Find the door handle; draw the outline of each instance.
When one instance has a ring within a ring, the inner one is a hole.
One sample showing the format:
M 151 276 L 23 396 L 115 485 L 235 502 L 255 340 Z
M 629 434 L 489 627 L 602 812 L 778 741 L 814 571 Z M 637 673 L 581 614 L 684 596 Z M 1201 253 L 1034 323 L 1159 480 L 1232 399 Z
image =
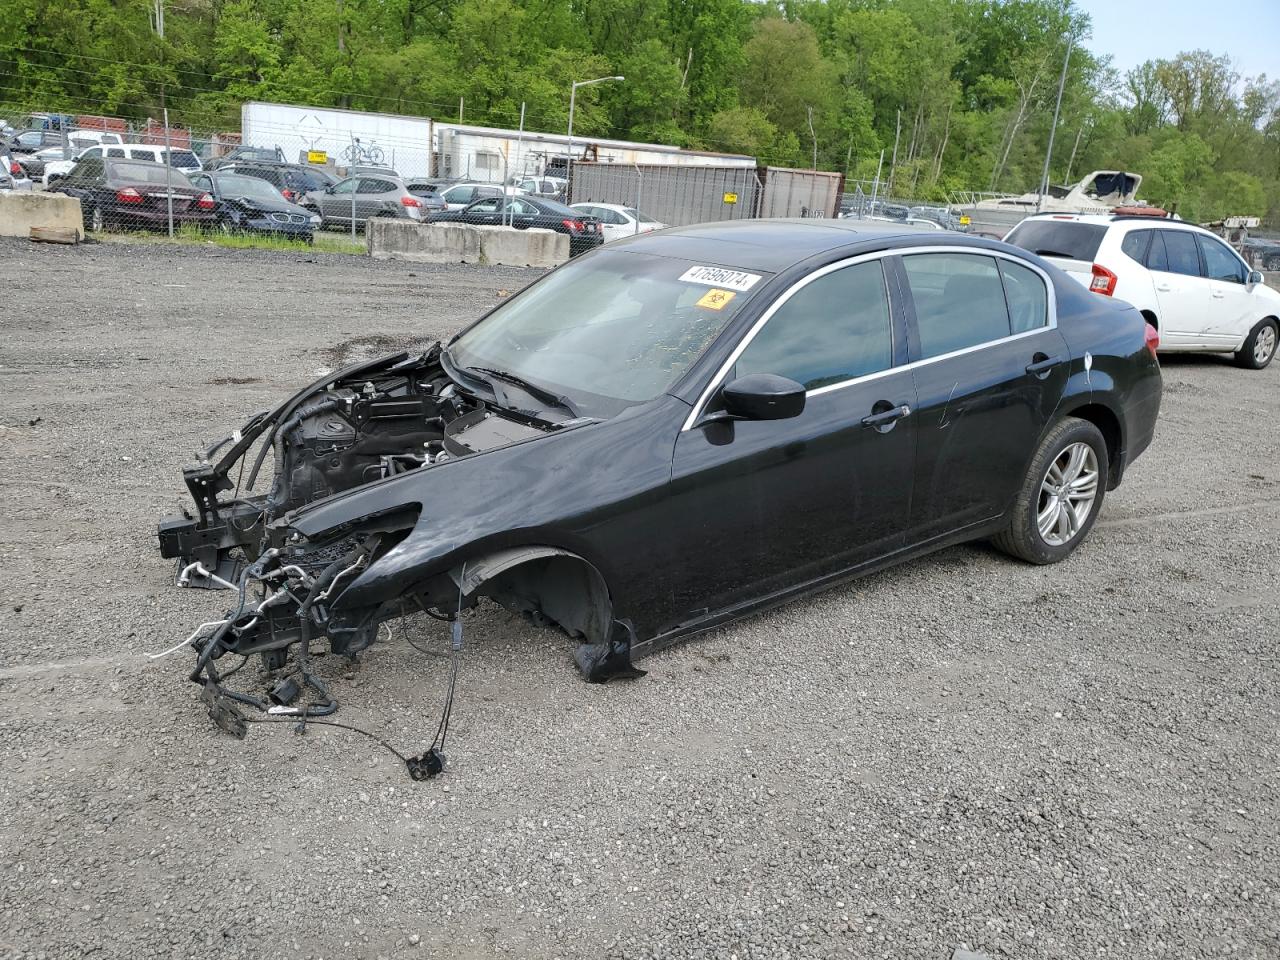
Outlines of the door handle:
M 880 432 L 888 432 L 898 421 L 912 413 L 909 404 L 902 404 L 895 406 L 890 406 L 889 401 L 878 401 L 873 408 L 873 413 L 861 419 L 861 425 L 875 429 Z
M 1036 353 L 1033 357 L 1033 361 L 1025 367 L 1026 373 L 1038 376 L 1042 378 L 1048 374 L 1052 368 L 1063 362 L 1060 356 L 1050 357 L 1042 353 Z
M 1225 296 L 1224 292 L 1218 288 L 1214 288 L 1212 291 L 1213 298 L 1219 299 L 1223 299 Z
M 1156 286 L 1156 290 L 1160 292 L 1171 292 L 1172 288 L 1169 284 L 1165 283 L 1157 283 Z

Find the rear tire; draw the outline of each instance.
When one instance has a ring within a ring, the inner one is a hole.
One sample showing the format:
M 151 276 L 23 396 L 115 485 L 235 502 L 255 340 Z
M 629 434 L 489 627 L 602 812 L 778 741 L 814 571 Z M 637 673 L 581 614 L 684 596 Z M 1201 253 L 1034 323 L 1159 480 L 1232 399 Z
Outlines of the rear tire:
M 1261 370 L 1268 366 L 1276 354 L 1277 346 L 1280 342 L 1280 326 L 1274 318 L 1266 318 L 1258 323 L 1251 331 L 1240 350 L 1235 353 L 1235 359 L 1237 364 L 1248 369 Z
M 1049 430 L 1032 460 L 1009 515 L 1009 526 L 992 540 L 997 548 L 1029 563 L 1041 565 L 1055 563 L 1067 558 L 1089 534 L 1103 503 L 1109 468 L 1109 459 L 1105 438 L 1093 423 L 1067 416 Z

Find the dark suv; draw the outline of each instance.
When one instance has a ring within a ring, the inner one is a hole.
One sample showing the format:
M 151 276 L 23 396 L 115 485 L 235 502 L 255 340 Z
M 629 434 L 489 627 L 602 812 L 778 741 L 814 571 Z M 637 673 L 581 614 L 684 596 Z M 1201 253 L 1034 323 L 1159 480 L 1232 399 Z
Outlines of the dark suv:
M 219 167 L 218 172 L 235 174 L 252 177 L 266 181 L 276 187 L 285 199 L 299 204 L 308 192 L 321 191 L 337 182 L 336 178 L 320 168 L 307 165 L 238 160 Z

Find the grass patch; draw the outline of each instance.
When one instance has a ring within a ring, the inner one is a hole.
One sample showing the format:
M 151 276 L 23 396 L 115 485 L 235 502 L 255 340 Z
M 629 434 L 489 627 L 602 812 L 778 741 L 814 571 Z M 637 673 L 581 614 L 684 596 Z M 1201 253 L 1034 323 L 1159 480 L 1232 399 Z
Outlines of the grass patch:
M 192 225 L 177 227 L 172 238 L 161 232 L 143 231 L 91 234 L 99 241 L 154 245 L 207 245 L 233 249 L 257 249 L 302 252 L 307 251 L 364 255 L 367 251 L 363 236 L 353 242 L 348 233 L 337 233 L 319 230 L 315 231 L 313 245 L 280 237 L 245 234 L 228 234 L 202 230 Z

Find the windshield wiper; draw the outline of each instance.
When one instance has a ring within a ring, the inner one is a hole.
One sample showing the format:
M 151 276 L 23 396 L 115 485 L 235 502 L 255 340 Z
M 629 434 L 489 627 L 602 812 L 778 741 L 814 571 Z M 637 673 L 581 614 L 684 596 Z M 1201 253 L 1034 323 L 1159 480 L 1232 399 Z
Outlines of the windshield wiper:
M 1037 249 L 1033 251 L 1036 255 L 1056 257 L 1067 259 L 1077 259 L 1070 254 L 1050 249 Z
M 531 383 L 516 374 L 506 371 L 483 367 L 460 367 L 462 371 L 483 374 L 503 381 L 518 387 L 536 399 L 548 404 L 559 407 L 569 412 L 572 417 L 578 417 L 579 413 L 575 405 L 566 397 Z

